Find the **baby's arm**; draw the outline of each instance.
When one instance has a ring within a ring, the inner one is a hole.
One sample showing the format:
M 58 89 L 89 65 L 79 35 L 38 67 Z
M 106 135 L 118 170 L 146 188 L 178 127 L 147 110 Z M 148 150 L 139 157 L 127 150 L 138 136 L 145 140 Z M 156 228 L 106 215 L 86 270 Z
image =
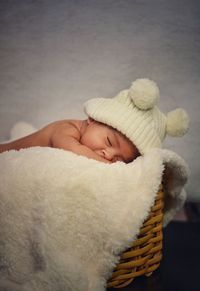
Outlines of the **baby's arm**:
M 38 131 L 34 133 L 16 140 L 7 143 L 1 144 L 0 145 L 0 153 L 4 152 L 5 151 L 13 150 L 18 150 L 24 148 L 26 148 L 36 146 L 40 146 L 38 145 L 44 146 L 41 142 L 41 138 L 39 138 L 39 135 L 40 131 Z
M 51 146 L 57 148 L 65 149 L 66 150 L 71 151 L 79 155 L 85 156 L 89 158 L 93 159 L 107 163 L 111 163 L 111 162 L 101 157 L 92 150 L 86 146 L 81 144 L 79 141 L 81 136 L 80 132 L 76 126 L 71 122 L 69 122 L 69 123 L 62 126 L 59 126 L 52 135 L 51 138 Z
M 69 121 L 62 124 L 60 123 L 54 127 L 57 123 L 56 122 L 51 125 L 51 124 L 47 127 L 32 134 L 11 142 L 3 144 L 0 144 L 0 153 L 6 151 L 14 149 L 14 150 L 18 150 L 23 148 L 27 148 L 35 146 L 48 146 L 56 148 L 60 148 L 71 151 L 79 155 L 82 155 L 87 157 L 93 159 L 107 163 L 111 163 L 111 162 L 101 157 L 89 148 L 87 146 L 83 145 L 79 142 L 81 136 L 79 130 L 73 123 Z M 47 131 L 49 127 L 50 131 Z

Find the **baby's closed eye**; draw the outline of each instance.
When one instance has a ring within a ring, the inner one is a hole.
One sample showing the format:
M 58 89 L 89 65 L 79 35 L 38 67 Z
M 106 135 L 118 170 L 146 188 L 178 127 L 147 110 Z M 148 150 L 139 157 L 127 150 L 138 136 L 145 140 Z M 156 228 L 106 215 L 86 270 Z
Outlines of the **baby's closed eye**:
M 111 140 L 107 135 L 107 142 L 109 146 L 112 146 L 112 144 Z

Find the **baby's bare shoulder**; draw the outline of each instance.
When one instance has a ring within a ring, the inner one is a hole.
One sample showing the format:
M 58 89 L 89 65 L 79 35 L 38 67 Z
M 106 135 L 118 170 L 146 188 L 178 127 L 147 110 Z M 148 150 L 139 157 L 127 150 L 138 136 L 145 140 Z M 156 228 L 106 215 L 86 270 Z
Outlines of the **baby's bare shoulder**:
M 71 119 L 67 120 L 63 120 L 55 122 L 55 127 L 58 128 L 62 129 L 75 130 L 80 131 L 80 128 L 81 124 L 79 120 L 74 120 Z
M 50 136 L 56 135 L 58 137 L 65 136 L 69 135 L 74 137 L 79 138 L 80 134 L 81 122 L 80 120 L 66 119 L 68 120 L 61 120 L 53 122 L 49 124 L 45 127 L 42 129 L 49 132 Z

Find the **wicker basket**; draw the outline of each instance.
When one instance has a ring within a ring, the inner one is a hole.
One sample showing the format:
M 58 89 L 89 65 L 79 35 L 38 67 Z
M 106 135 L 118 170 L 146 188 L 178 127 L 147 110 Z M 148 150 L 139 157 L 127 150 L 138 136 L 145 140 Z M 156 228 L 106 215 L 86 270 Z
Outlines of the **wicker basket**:
M 155 270 L 159 267 L 162 256 L 162 241 L 163 237 L 162 228 L 164 197 L 163 187 L 161 185 L 157 194 L 154 205 L 151 209 L 151 211 L 148 217 L 143 224 L 140 230 L 137 240 L 135 240 L 131 248 L 130 248 L 123 253 L 119 262 L 107 284 L 108 288 L 112 287 L 116 288 L 120 288 L 126 286 L 132 282 L 136 277 L 143 275 L 150 276 L 154 270 Z

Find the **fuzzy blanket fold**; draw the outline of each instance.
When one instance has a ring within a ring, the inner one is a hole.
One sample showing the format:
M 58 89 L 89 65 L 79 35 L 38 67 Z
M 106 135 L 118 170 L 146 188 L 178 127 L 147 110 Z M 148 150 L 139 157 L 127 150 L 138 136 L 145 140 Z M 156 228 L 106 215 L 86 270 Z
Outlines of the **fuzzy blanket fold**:
M 138 158 L 130 164 L 119 162 L 112 164 L 106 164 L 82 157 L 66 151 L 57 149 L 36 147 L 23 150 L 6 152 L 0 155 L 0 290 L 41 291 L 104 291 L 106 287 L 106 282 L 119 259 L 119 254 L 127 248 L 136 237 L 142 224 L 154 202 L 156 194 L 163 177 L 166 196 L 166 204 L 164 216 L 165 225 L 169 222 L 175 213 L 182 205 L 186 197 L 184 188 L 188 175 L 188 168 L 183 159 L 171 151 L 155 149 L 151 151 L 143 157 Z

